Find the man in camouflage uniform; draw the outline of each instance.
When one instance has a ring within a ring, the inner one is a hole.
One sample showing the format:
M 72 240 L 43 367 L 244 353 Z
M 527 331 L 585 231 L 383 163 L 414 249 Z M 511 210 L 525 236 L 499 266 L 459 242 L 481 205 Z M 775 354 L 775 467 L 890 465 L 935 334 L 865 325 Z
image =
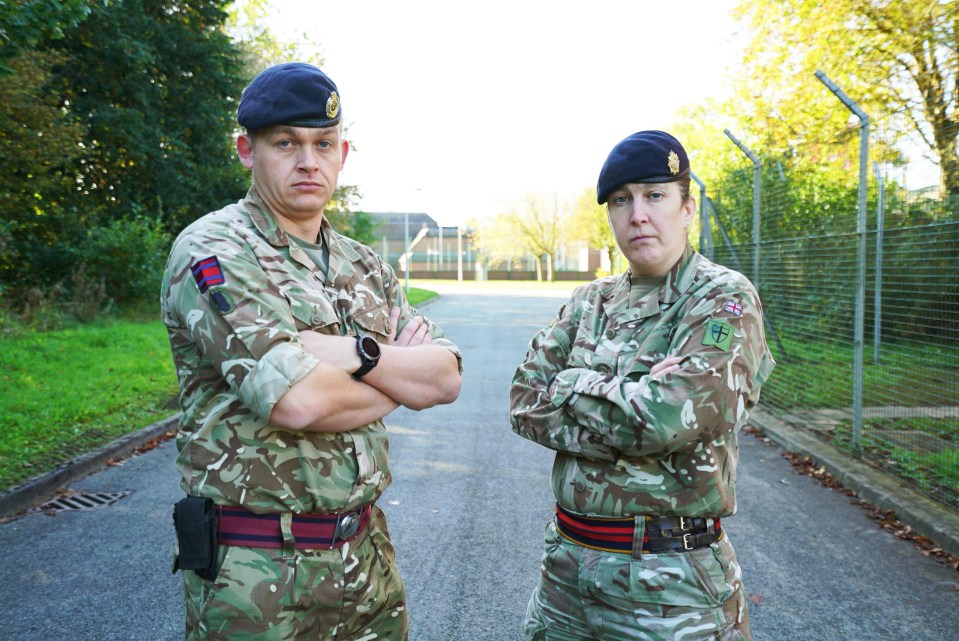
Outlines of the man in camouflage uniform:
M 552 323 L 533 338 L 525 361 L 517 369 L 510 392 L 511 422 L 515 433 L 556 451 L 552 477 L 557 517 L 548 526 L 541 578 L 529 604 L 525 636 L 536 641 L 749 639 L 747 609 L 739 564 L 719 519 L 734 514 L 738 434 L 774 365 L 765 343 L 760 301 L 746 277 L 703 258 L 688 243 L 687 234 L 696 206 L 689 194 L 689 166 L 686 152 L 677 140 L 665 132 L 643 131 L 622 140 L 611 152 L 597 180 L 598 203 L 607 203 L 609 223 L 631 269 L 625 275 L 604 278 L 577 289 Z
M 408 637 L 405 596 L 383 514 L 374 504 L 391 481 L 384 416 L 399 405 L 420 409 L 456 400 L 460 384 L 460 353 L 438 328 L 409 305 L 392 269 L 368 248 L 335 232 L 323 215 L 348 152 L 341 127 L 339 96 L 333 81 L 313 65 L 290 63 L 267 68 L 245 89 L 238 108 L 238 121 L 247 131 L 236 139 L 240 160 L 252 173 L 252 185 L 244 200 L 201 218 L 182 232 L 172 247 L 162 285 L 162 308 L 181 389 L 182 416 L 176 443 L 183 489 L 217 516 L 214 567 L 183 570 L 187 639 L 260 640 L 400 640 Z M 178 511 L 177 532 L 180 568 L 193 564 L 195 534 Z

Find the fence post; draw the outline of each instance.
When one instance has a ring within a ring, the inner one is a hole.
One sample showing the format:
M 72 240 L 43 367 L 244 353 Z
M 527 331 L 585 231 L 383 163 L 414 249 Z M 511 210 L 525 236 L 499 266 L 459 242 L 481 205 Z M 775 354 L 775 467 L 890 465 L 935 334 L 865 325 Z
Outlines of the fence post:
M 409 226 L 409 214 L 407 211 L 404 215 L 404 253 L 407 257 L 405 261 L 404 268 L 405 275 L 404 280 L 404 290 L 408 295 L 409 291 L 409 264 L 412 254 L 410 251 Z
M 709 216 L 706 203 L 706 185 L 694 173 L 690 172 L 690 177 L 700 188 L 700 224 L 701 228 L 700 237 L 700 252 L 710 260 L 714 259 L 713 245 L 710 222 Z
M 855 456 L 862 457 L 862 437 L 863 365 L 865 303 L 866 225 L 866 215 L 868 160 L 869 117 L 837 86 L 819 69 L 814 74 L 860 121 L 860 159 L 857 230 L 858 241 L 857 254 L 857 273 L 854 340 L 854 379 L 853 402 L 853 451 Z
M 884 207 L 884 183 L 878 163 L 874 161 L 874 169 L 878 186 L 878 195 L 876 228 L 877 234 L 876 238 L 874 316 L 873 330 L 874 334 L 873 338 L 874 348 L 873 360 L 874 364 L 880 364 L 880 353 L 882 318 L 882 277 L 883 255 Z
M 760 289 L 760 221 L 761 199 L 761 161 L 731 133 L 728 128 L 723 131 L 730 139 L 752 162 L 754 166 L 753 211 L 753 284 L 758 292 Z

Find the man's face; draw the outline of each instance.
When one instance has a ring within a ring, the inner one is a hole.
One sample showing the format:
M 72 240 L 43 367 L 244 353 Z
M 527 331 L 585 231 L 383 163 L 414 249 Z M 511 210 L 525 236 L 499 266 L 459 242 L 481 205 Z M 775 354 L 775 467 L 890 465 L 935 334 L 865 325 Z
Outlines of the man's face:
M 687 241 L 687 226 L 692 219 L 695 209 L 695 201 L 690 197 L 684 203 L 678 182 L 645 184 L 631 183 L 620 186 L 609 195 L 607 203 L 608 220 L 618 245 L 629 263 L 633 275 L 652 277 L 664 275 L 681 256 Z
M 349 145 L 342 138 L 338 127 L 319 128 L 297 127 L 280 125 L 257 132 L 255 140 L 245 134 L 237 139 L 237 149 L 243 166 L 253 170 L 253 184 L 282 227 L 288 230 L 285 222 L 296 224 L 309 222 L 321 216 L 336 187 L 339 173 L 345 162 Z

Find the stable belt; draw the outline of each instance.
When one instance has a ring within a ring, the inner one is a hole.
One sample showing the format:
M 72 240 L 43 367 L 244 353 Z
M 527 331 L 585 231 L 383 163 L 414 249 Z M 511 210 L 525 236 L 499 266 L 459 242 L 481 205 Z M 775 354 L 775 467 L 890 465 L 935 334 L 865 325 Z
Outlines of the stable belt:
M 365 530 L 370 521 L 371 506 L 367 505 L 355 511 L 337 514 L 293 514 L 290 530 L 297 549 L 335 549 L 352 540 Z M 283 549 L 284 543 L 280 514 L 257 514 L 240 507 L 226 506 L 217 506 L 218 516 L 218 539 L 221 544 L 260 548 Z
M 644 517 L 611 518 L 579 515 L 568 511 L 557 504 L 555 522 L 560 535 L 581 546 L 608 552 L 633 553 L 636 535 L 636 518 Z M 682 552 L 704 547 L 721 539 L 723 535 L 719 519 L 710 517 L 646 517 L 641 550 L 643 554 L 674 551 Z

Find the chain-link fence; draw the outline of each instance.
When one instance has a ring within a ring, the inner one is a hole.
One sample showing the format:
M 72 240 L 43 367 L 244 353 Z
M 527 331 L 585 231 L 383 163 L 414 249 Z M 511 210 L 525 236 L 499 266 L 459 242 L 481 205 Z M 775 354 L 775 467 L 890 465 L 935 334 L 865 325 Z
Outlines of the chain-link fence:
M 954 510 L 959 510 L 959 288 L 955 276 L 959 263 L 959 198 L 940 199 L 938 188 L 915 189 L 902 167 L 862 161 L 862 128 L 853 126 L 830 139 L 809 142 L 780 158 L 754 158 L 743 148 L 742 167 L 729 173 L 720 185 L 710 185 L 707 203 L 712 244 L 706 253 L 749 276 L 758 288 L 765 310 L 767 339 L 779 365 L 763 391 L 762 406 L 785 422 L 803 429 L 891 474 Z M 866 177 L 866 197 L 860 200 L 860 176 Z

